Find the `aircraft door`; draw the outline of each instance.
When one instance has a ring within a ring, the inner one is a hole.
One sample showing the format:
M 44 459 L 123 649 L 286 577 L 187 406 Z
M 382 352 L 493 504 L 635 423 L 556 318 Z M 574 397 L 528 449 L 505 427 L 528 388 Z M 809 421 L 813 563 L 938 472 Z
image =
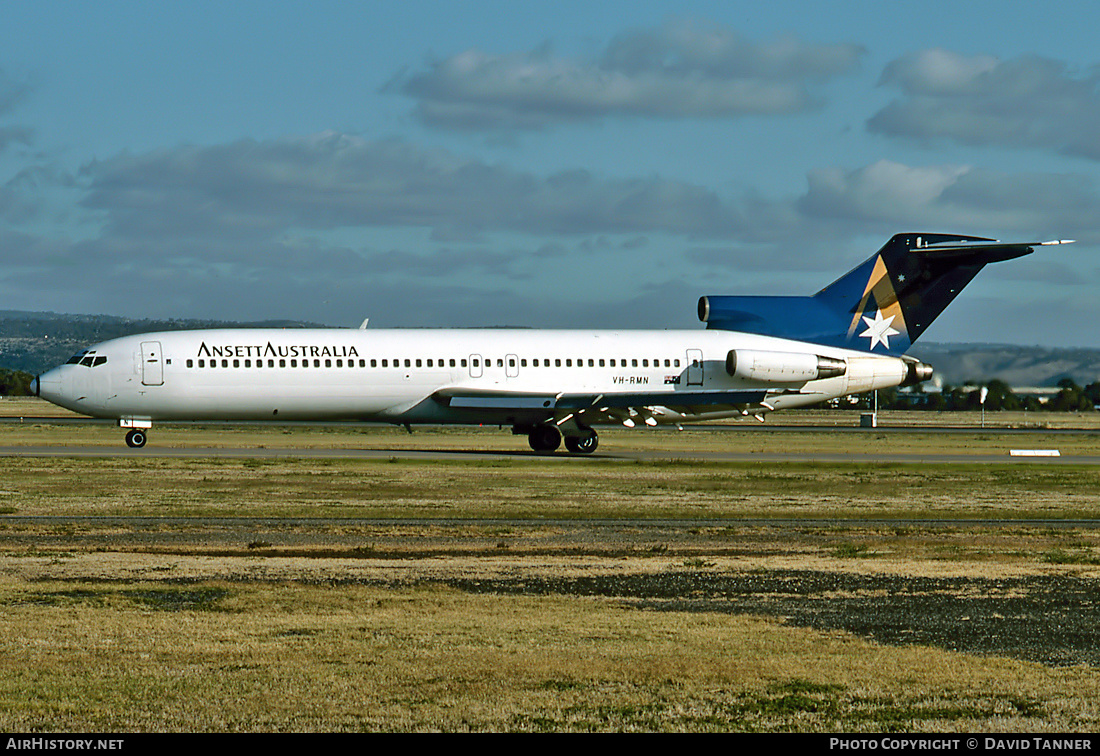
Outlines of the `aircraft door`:
M 702 351 L 697 349 L 688 349 L 686 353 L 687 367 L 687 385 L 703 385 L 703 358 Z
M 514 378 L 519 376 L 519 358 L 514 354 L 508 354 L 505 359 L 506 375 L 509 378 Z
M 160 342 L 152 341 L 150 342 L 141 342 L 142 378 L 143 385 L 150 386 L 158 386 L 163 385 L 163 360 Z
M 481 355 L 475 354 L 471 354 L 469 358 L 469 364 L 470 376 L 473 378 L 480 378 L 483 374 L 483 361 Z

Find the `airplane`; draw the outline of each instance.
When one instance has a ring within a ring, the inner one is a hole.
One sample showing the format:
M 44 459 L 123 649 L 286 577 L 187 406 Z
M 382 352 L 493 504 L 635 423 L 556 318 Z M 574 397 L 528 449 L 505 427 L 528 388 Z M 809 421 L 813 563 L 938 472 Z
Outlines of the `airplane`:
M 144 447 L 147 430 L 159 421 L 350 420 L 411 424 L 488 424 L 509 426 L 537 452 L 554 453 L 563 442 L 570 453 L 590 454 L 599 446 L 595 425 L 652 426 L 765 414 L 883 388 L 912 385 L 931 378 L 933 367 L 903 354 L 985 264 L 1019 258 L 1039 247 L 1073 241 L 1006 243 L 982 237 L 928 233 L 895 235 L 872 257 L 811 297 L 703 296 L 697 305 L 705 330 L 365 329 L 232 329 L 159 332 L 120 337 L 91 346 L 31 381 L 33 394 L 80 414 L 117 420 L 131 448 Z

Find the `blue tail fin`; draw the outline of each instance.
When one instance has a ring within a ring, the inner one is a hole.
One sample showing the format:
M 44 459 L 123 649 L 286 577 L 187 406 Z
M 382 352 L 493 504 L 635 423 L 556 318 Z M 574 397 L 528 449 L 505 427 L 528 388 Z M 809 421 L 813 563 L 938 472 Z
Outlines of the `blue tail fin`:
M 903 354 L 986 264 L 1028 255 L 1038 246 L 1062 242 L 1003 243 L 982 237 L 938 234 L 897 234 L 865 262 L 811 297 L 706 296 L 699 300 L 699 315 L 709 328 L 747 332 L 894 355 Z

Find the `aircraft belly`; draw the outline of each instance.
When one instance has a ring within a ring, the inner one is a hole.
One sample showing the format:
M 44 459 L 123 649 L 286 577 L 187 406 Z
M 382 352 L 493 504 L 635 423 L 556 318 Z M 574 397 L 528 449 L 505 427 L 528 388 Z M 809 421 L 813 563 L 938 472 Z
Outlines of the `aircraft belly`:
M 410 397 L 391 388 L 366 392 L 362 386 L 317 384 L 292 386 L 228 386 L 216 384 L 173 386 L 166 381 L 166 385 L 157 387 L 136 387 L 111 401 L 110 416 L 143 416 L 158 420 L 244 420 L 373 419 L 382 415 L 396 404 L 408 403 Z

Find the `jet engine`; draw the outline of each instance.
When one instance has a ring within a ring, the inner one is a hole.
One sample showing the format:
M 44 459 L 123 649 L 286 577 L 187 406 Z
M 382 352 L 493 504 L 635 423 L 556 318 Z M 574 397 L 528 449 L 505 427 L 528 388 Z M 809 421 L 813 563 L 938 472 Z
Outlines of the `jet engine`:
M 752 381 L 771 383 L 802 383 L 813 380 L 843 376 L 846 372 L 847 366 L 844 360 L 807 353 L 779 352 L 775 351 L 736 349 L 728 352 L 726 360 L 726 371 L 730 376 Z

